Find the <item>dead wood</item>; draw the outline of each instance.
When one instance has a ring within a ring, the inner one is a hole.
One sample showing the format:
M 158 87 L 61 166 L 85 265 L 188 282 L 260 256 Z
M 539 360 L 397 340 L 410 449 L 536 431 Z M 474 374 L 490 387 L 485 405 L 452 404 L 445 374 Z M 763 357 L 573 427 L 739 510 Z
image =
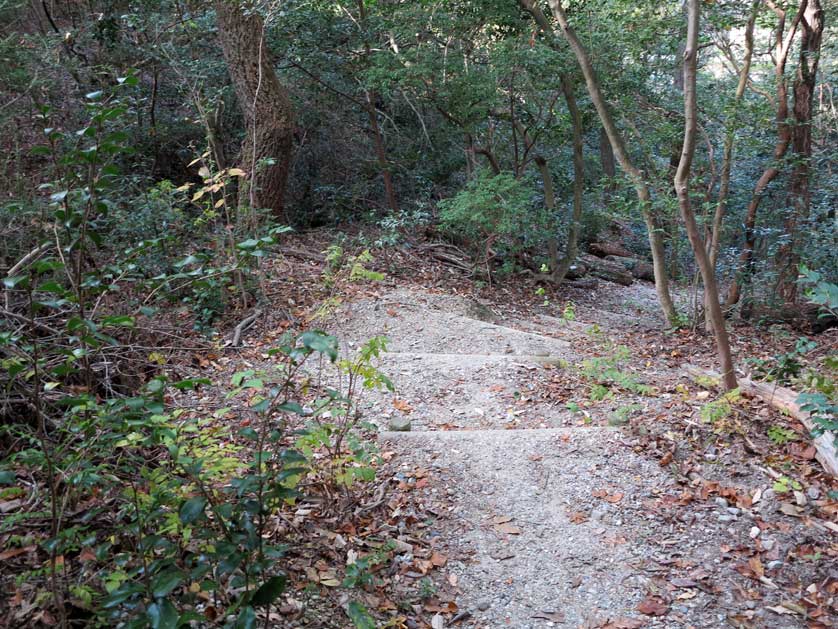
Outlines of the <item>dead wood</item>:
M 799 421 L 810 431 L 814 431 L 816 426 L 809 413 L 802 410 L 797 402 L 798 393 L 791 389 L 766 382 L 756 382 L 747 378 L 742 378 L 738 380 L 739 391 L 744 395 L 759 398 L 771 406 L 788 414 Z M 836 445 L 835 435 L 829 431 L 825 431 L 813 440 L 816 451 L 816 457 L 826 472 L 838 479 L 838 449 Z M 709 379 L 715 384 L 720 382 L 720 373 L 692 365 L 686 364 L 681 367 L 689 377 L 701 384 L 703 380 Z

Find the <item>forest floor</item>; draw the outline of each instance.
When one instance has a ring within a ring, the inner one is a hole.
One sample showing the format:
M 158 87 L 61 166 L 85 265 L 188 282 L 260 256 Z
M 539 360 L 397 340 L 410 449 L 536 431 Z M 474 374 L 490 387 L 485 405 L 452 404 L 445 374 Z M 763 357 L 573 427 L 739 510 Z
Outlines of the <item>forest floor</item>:
M 319 232 L 290 239 L 284 255 L 265 261 L 263 316 L 243 334 L 242 347 L 232 347 L 220 337 L 198 349 L 168 357 L 172 378 L 202 377 L 221 385 L 242 370 L 268 371 L 273 364 L 269 351 L 286 330 L 321 328 L 336 336 L 350 357 L 370 338 L 383 335 L 390 339 L 377 367 L 392 380 L 396 392 L 366 391 L 356 401 L 380 455 L 376 479 L 342 495 L 320 491 L 284 508 L 271 532 L 290 548 L 282 564 L 290 586 L 264 621 L 270 626 L 345 629 L 352 604 L 362 604 L 376 619 L 374 626 L 402 629 L 461 627 L 476 629 L 561 627 L 594 629 L 673 628 L 819 629 L 838 625 L 838 506 L 836 481 L 823 475 L 806 428 L 759 401 L 708 390 L 685 378 L 681 364 L 716 365 L 712 339 L 701 330 L 664 331 L 653 285 L 639 282 L 627 287 L 601 281 L 593 290 L 562 286 L 541 291 L 529 280 L 511 277 L 487 286 L 411 247 L 378 252 L 372 266 L 386 274 L 382 281 L 323 281 L 325 251 L 333 235 Z M 220 387 L 173 393 L 169 402 L 190 416 L 210 418 L 204 428 L 234 442 L 250 415 L 236 407 Z M 731 339 L 741 368 L 747 358 L 768 360 L 793 348 L 800 334 L 782 326 L 761 327 L 731 323 Z M 8 602 L 10 626 L 38 626 L 37 586 L 23 582 Z M 2 554 L 8 579 L 27 572 L 34 560 L 35 546 Z M 819 345 L 804 360 L 835 351 L 838 329 L 811 338 Z M 65 566 L 84 566 L 84 558 L 67 557 Z M 681 293 L 682 309 L 689 308 L 688 294 Z
M 396 393 L 367 393 L 360 403 L 365 419 L 377 425 L 392 487 L 411 495 L 418 516 L 412 532 L 399 523 L 399 557 L 388 573 L 391 597 L 407 584 L 421 583 L 423 594 L 404 626 L 636 628 L 640 627 L 831 627 L 838 621 L 838 503 L 827 496 L 837 486 L 822 474 L 804 428 L 756 400 L 726 399 L 685 379 L 680 364 L 714 365 L 712 340 L 701 331 L 664 332 L 652 284 L 637 283 L 627 288 L 603 282 L 593 291 L 565 287 L 536 296 L 534 285 L 517 281 L 487 287 L 403 252 L 388 262 L 401 272 L 376 284 L 353 288 L 324 326 L 351 351 L 373 336 L 386 335 L 390 344 L 379 368 L 394 381 Z M 767 357 L 793 345 L 798 334 L 781 328 L 757 330 L 742 326 L 732 330 L 738 356 Z M 835 329 L 816 338 L 823 351 L 835 350 Z M 403 500 L 382 516 L 392 522 L 402 517 Z M 365 600 L 372 610 L 382 599 L 370 592 Z

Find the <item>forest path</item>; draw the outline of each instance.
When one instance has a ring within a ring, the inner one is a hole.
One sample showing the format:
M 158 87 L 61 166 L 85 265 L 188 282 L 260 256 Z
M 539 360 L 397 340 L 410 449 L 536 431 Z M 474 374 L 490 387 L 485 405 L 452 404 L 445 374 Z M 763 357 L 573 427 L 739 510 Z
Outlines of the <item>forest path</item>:
M 361 404 L 367 418 L 382 427 L 383 448 L 398 452 L 406 483 L 424 478 L 433 498 L 443 505 L 440 520 L 429 526 L 439 529 L 439 541 L 448 558 L 445 587 L 453 586 L 461 618 L 455 626 L 532 628 L 549 627 L 627 628 L 636 627 L 718 627 L 726 625 L 732 591 L 707 587 L 700 583 L 718 561 L 718 550 L 725 538 L 724 521 L 709 514 L 682 514 L 680 520 L 658 507 L 662 496 L 681 492 L 672 473 L 644 454 L 629 430 L 612 427 L 603 418 L 570 411 L 560 384 L 586 356 L 583 340 L 596 320 L 567 321 L 538 315 L 503 319 L 486 306 L 460 296 L 412 289 L 386 292 L 343 305 L 328 328 L 353 349 L 375 334 L 391 339 L 381 367 L 397 386 L 396 398 L 380 393 L 368 394 Z M 389 423 L 410 418 L 411 432 L 387 432 Z M 791 620 L 772 617 L 770 627 L 796 627 Z M 639 316 L 614 313 L 610 320 L 636 322 Z M 661 575 L 682 585 L 662 590 Z M 559 388 L 558 400 L 542 394 L 548 387 Z M 623 403 L 618 392 L 612 408 Z

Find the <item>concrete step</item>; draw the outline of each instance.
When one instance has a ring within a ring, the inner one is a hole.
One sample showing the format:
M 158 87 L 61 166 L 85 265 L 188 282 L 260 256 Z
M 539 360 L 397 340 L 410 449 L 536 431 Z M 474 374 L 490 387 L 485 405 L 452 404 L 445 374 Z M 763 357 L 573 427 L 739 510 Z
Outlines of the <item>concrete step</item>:
M 593 618 L 639 616 L 635 609 L 647 593 L 645 579 L 638 575 L 638 565 L 650 551 L 647 538 L 660 533 L 644 502 L 671 482 L 657 465 L 634 455 L 622 430 L 601 428 L 452 431 L 428 433 L 383 433 L 384 447 L 398 449 L 408 465 L 429 470 L 430 487 L 447 494 L 451 518 L 464 527 L 456 546 L 464 559 L 449 562 L 448 572 L 455 575 L 463 594 L 457 605 L 474 613 L 477 626 L 508 626 L 522 629 L 548 627 L 546 620 L 532 618 L 542 612 L 562 612 L 564 621 L 551 626 L 578 627 Z

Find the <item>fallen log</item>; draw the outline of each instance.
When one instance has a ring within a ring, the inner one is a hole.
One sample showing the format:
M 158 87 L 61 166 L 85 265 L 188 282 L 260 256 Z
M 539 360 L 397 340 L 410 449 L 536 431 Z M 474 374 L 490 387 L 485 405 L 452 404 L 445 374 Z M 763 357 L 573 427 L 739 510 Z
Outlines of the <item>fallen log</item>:
M 788 388 L 765 382 L 756 382 L 746 378 L 739 378 L 738 383 L 740 392 L 745 395 L 759 398 L 771 406 L 788 414 L 802 423 L 811 433 L 816 427 L 808 412 L 802 410 L 797 402 L 798 393 Z M 814 445 L 816 449 L 816 457 L 826 472 L 838 479 L 838 449 L 835 436 L 832 432 L 826 431 L 814 439 Z M 692 365 L 686 364 L 681 367 L 690 378 L 702 385 L 712 383 L 715 387 L 720 381 L 720 374 L 716 372 Z
M 749 319 L 785 323 L 802 332 L 809 332 L 815 334 L 819 334 L 833 327 L 838 327 L 838 318 L 833 314 L 826 312 L 816 304 L 804 304 L 787 303 L 778 305 L 755 305 L 747 312 Z
M 623 257 L 610 255 L 603 258 L 607 261 L 622 265 L 627 270 L 631 273 L 634 278 L 649 281 L 654 281 L 654 271 L 652 265 L 645 261 L 630 257 Z
M 596 277 L 625 286 L 629 286 L 633 283 L 634 279 L 631 274 L 620 264 L 615 263 L 589 255 L 584 254 L 578 259 L 587 269 L 588 273 Z
M 621 244 L 614 242 L 594 242 L 589 245 L 588 249 L 590 253 L 601 258 L 612 256 L 631 258 L 635 256 Z

